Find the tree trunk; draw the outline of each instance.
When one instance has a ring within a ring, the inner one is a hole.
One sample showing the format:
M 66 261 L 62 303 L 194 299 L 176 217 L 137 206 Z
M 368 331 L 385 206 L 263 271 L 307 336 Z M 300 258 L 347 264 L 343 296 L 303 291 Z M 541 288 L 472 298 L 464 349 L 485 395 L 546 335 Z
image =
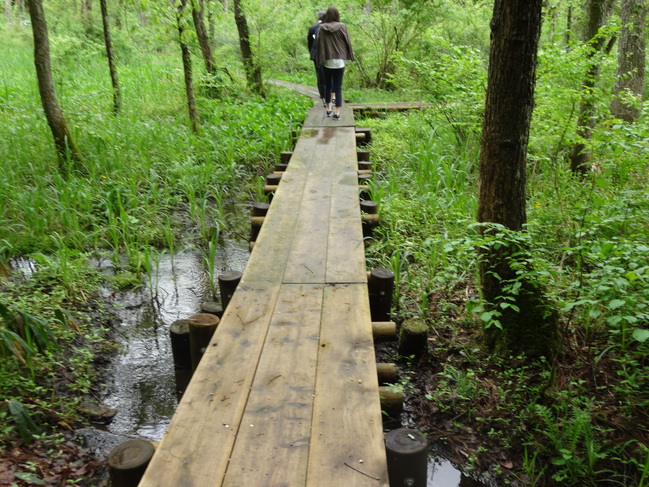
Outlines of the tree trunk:
M 184 24 L 183 13 L 188 0 L 180 0 L 177 13 L 177 24 L 183 64 L 186 93 L 188 104 L 189 115 L 193 130 L 196 134 L 200 132 L 200 126 L 198 114 L 196 107 L 193 83 L 191 53 L 188 45 L 184 39 Z
M 246 18 L 241 7 L 241 0 L 234 0 L 233 3 L 235 22 L 237 26 L 239 37 L 241 54 L 248 85 L 256 93 L 263 97 L 265 96 L 262 78 L 261 68 L 256 62 L 251 48 L 249 36 L 249 31 Z
M 628 104 L 620 94 L 632 95 L 641 101 L 644 95 L 645 87 L 646 44 L 647 38 L 646 32 L 647 4 L 646 0 L 621 0 L 621 26 L 618 50 L 618 63 L 614 97 L 611 106 L 611 111 L 614 116 L 631 123 L 637 121 L 640 116 L 639 104 Z
M 34 59 L 40 96 L 48 124 L 52 132 L 59 162 L 59 167 L 65 171 L 69 160 L 75 162 L 80 162 L 82 158 L 73 140 L 62 111 L 56 97 L 51 70 L 51 66 L 48 34 L 46 21 L 43 9 L 42 0 L 28 0 L 29 13 L 32 26 L 34 42 Z
M 207 72 L 213 75 L 216 73 L 216 65 L 209 38 L 205 25 L 204 18 L 204 0 L 192 1 L 192 14 L 196 33 Z
M 588 0 L 588 23 L 585 38 L 592 48 L 588 52 L 588 62 L 589 66 L 584 80 L 582 84 L 582 97 L 579 116 L 577 124 L 577 135 L 580 139 L 574 146 L 570 155 L 571 171 L 576 174 L 584 176 L 588 171 L 591 164 L 591 155 L 588 144 L 591 139 L 595 124 L 596 108 L 595 97 L 595 90 L 599 76 L 600 70 L 599 54 L 606 45 L 606 38 L 598 34 L 600 29 L 605 23 L 610 13 L 615 0 Z
M 5 9 L 7 21 L 7 25 L 9 26 L 13 26 L 12 8 L 12 4 L 11 0 L 5 0 Z
M 94 27 L 92 17 L 92 0 L 81 0 L 81 14 L 82 22 L 87 36 L 94 36 Z
M 478 222 L 499 224 L 514 232 L 521 232 L 526 222 L 526 157 L 535 86 L 535 72 L 541 24 L 542 0 L 496 0 L 491 25 L 491 43 L 487 92 L 480 155 L 480 182 L 478 216 Z M 480 250 L 480 272 L 482 292 L 490 311 L 495 312 L 499 323 L 485 328 L 486 345 L 492 350 L 503 353 L 524 353 L 532 357 L 545 356 L 554 358 L 558 345 L 558 322 L 556 313 L 538 285 L 522 267 L 530 250 L 520 243 L 521 239 L 511 238 L 506 246 L 483 246 Z M 481 230 L 487 237 L 493 230 L 486 224 Z
M 118 114 L 121 107 L 121 95 L 117 72 L 115 64 L 109 25 L 109 20 L 107 8 L 107 0 L 100 0 L 100 5 L 102 16 L 103 30 L 107 56 L 108 59 L 111 82 L 113 90 L 113 113 Z

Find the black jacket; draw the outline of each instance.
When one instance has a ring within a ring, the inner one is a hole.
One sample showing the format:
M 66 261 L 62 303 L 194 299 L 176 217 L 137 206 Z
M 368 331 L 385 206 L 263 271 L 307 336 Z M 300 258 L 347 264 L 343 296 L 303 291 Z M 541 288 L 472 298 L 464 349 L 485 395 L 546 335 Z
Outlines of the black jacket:
M 315 61 L 316 57 L 316 40 L 317 34 L 321 24 L 321 22 L 318 22 L 310 27 L 308 31 L 307 39 L 307 43 L 310 54 L 310 58 Z

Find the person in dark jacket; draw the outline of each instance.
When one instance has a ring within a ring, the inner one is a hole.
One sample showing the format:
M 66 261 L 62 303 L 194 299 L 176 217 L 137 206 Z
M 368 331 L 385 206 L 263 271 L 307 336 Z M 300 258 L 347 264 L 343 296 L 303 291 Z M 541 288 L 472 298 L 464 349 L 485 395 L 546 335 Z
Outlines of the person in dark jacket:
M 320 11 L 317 13 L 318 21 L 309 28 L 307 38 L 307 45 L 310 53 L 310 57 L 314 64 L 316 74 L 317 86 L 320 98 L 321 98 L 324 106 L 326 108 L 325 96 L 324 94 L 325 87 L 323 67 L 315 62 L 316 58 L 316 37 L 326 11 Z
M 342 104 L 342 83 L 346 61 L 353 61 L 354 57 L 350 37 L 346 25 L 340 21 L 340 15 L 337 7 L 331 6 L 326 12 L 316 37 L 316 64 L 323 66 L 325 82 L 325 101 L 327 105 L 326 110 L 327 116 L 331 116 L 335 120 L 340 120 L 340 108 Z M 332 104 L 332 93 L 335 94 L 335 100 Z

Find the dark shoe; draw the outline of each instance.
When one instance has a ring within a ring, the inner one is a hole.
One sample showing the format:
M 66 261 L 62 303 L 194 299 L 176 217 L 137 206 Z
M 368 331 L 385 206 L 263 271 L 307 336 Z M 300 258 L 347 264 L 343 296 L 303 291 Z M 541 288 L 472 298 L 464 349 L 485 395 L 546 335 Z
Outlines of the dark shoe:
M 341 117 L 340 114 L 333 114 L 332 117 L 335 120 L 340 120 Z
M 327 110 L 326 113 L 327 116 L 330 117 L 332 116 L 332 110 Z

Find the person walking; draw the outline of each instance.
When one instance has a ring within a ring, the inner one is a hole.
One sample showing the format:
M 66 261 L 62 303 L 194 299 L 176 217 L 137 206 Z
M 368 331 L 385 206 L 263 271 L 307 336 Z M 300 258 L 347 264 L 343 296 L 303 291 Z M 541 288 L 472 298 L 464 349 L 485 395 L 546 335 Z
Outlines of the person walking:
M 318 11 L 317 15 L 318 19 L 318 22 L 309 27 L 307 38 L 307 44 L 310 54 L 310 58 L 314 63 L 318 91 L 324 107 L 326 108 L 325 93 L 325 87 L 323 67 L 316 63 L 316 37 L 326 11 Z
M 340 15 L 337 7 L 331 6 L 326 11 L 316 37 L 316 64 L 323 67 L 325 86 L 325 92 L 326 114 L 336 120 L 340 120 L 340 109 L 342 105 L 342 83 L 346 61 L 355 61 L 350 37 L 346 25 L 340 21 Z M 332 101 L 332 94 L 336 96 Z

